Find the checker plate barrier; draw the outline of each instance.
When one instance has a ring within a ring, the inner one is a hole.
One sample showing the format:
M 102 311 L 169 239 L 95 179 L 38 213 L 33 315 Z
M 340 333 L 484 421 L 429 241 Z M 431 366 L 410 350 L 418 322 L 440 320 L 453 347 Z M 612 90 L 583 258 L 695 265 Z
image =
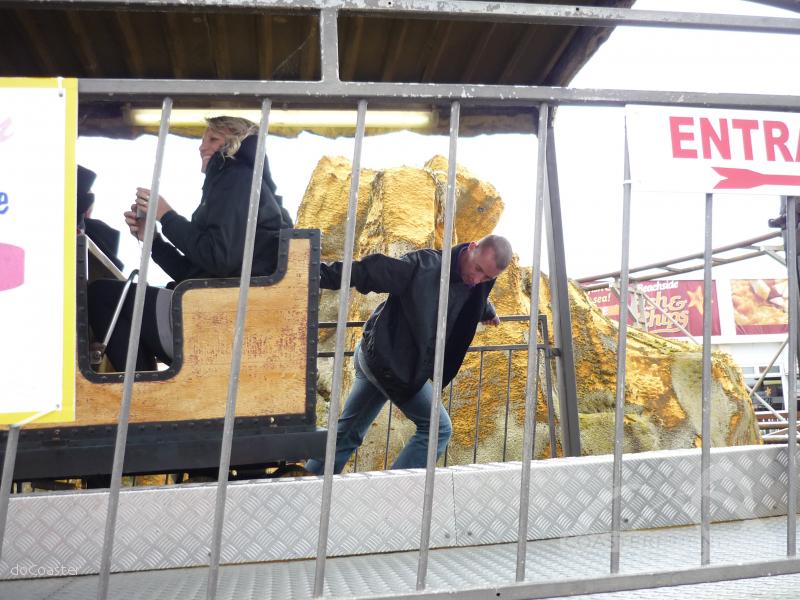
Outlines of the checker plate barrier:
M 112 570 L 116 572 L 149 570 L 207 565 L 215 491 L 215 484 L 195 484 L 160 488 L 139 488 L 122 490 Z M 14 579 L 20 565 L 37 566 L 39 572 L 47 572 L 48 565 L 72 575 L 98 572 L 107 501 L 106 491 L 80 491 L 12 496 L 0 570 L 0 579 Z M 315 557 L 322 477 L 230 483 L 221 555 L 222 564 L 292 560 Z M 337 556 L 418 549 L 425 470 L 410 470 L 352 474 L 334 477 L 329 556 Z M 519 462 L 455 467 L 437 470 L 431 542 L 433 548 L 504 543 L 516 540 L 520 469 Z M 529 540 L 604 533 L 610 531 L 611 456 L 552 459 L 532 462 Z M 699 449 L 642 453 L 626 456 L 623 465 L 623 529 L 635 530 L 694 524 L 700 522 Z M 712 450 L 712 521 L 719 522 L 783 515 L 786 511 L 786 454 L 784 446 L 751 446 Z

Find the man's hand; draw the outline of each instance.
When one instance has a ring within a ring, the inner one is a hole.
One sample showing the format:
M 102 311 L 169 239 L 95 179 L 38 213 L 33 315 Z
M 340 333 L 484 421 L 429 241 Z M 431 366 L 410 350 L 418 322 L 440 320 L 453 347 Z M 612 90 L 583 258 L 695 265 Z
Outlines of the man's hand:
M 495 315 L 492 319 L 487 319 L 489 320 L 482 321 L 482 324 L 486 326 L 491 326 L 495 327 L 499 326 L 501 321 L 500 320 L 499 316 Z

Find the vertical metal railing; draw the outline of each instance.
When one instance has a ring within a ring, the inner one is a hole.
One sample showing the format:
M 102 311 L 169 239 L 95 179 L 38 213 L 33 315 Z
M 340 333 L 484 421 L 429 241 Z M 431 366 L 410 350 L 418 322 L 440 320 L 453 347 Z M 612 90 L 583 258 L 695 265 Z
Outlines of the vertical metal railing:
M 620 540 L 622 497 L 622 461 L 624 450 L 624 421 L 628 307 L 630 226 L 631 192 L 631 179 L 629 153 L 626 132 L 624 148 L 624 160 L 622 234 L 620 281 L 620 292 L 617 357 L 614 453 L 612 472 L 612 504 L 610 566 L 611 573 L 618 573 L 620 561 Z
M 534 226 L 533 254 L 528 349 L 528 354 L 523 433 L 523 452 L 521 464 L 520 494 L 518 524 L 518 536 L 515 577 L 517 582 L 524 581 L 525 575 L 528 522 L 528 512 L 530 493 L 530 463 L 533 452 L 533 434 L 536 424 L 536 411 L 537 387 L 539 365 L 537 348 L 539 305 L 539 293 L 541 274 L 542 227 L 547 170 L 547 160 L 549 105 L 543 102 L 539 108 L 539 117 L 537 133 L 538 141 L 536 194 L 533 218 Z
M 247 314 L 247 301 L 249 293 L 259 205 L 266 151 L 266 143 L 271 103 L 266 97 L 262 102 L 260 122 L 256 154 L 251 184 L 240 281 L 240 285 L 229 378 L 217 483 L 207 583 L 207 600 L 214 600 L 217 593 L 222 536 L 224 521 L 228 478 L 235 420 L 235 415 L 244 339 L 244 330 Z
M 454 389 L 455 379 L 450 382 L 448 389 L 448 406 L 447 411 L 449 416 L 452 416 L 452 405 Z M 449 443 L 445 449 L 444 460 L 444 466 L 447 467 L 449 460 L 449 453 L 450 445 Z M 388 444 L 385 452 L 388 454 Z
M 473 448 L 473 463 L 477 463 L 477 456 L 480 427 L 480 416 L 484 368 L 484 351 L 480 350 L 479 369 L 479 377 L 476 401 L 475 422 Z
M 539 320 L 542 334 L 544 348 L 542 350 L 544 357 L 545 391 L 548 425 L 550 449 L 550 454 L 551 458 L 556 458 L 557 454 L 557 443 L 555 429 L 555 420 L 552 387 L 552 380 L 551 363 L 553 352 L 549 342 L 549 333 L 546 316 L 542 315 Z
M 332 494 L 332 486 L 338 422 L 343 374 L 344 346 L 347 322 L 357 209 L 361 154 L 365 128 L 367 102 L 363 100 L 358 103 L 357 120 L 347 218 L 345 230 L 345 236 L 336 333 L 332 388 L 329 410 L 322 492 L 313 595 L 318 598 L 323 594 Z
M 505 462 L 507 454 L 508 428 L 510 407 L 511 389 L 511 378 L 513 362 L 512 361 L 512 350 L 508 350 L 507 365 L 506 394 L 504 421 L 504 429 L 502 455 L 502 461 Z
M 390 441 L 391 431 L 393 412 L 393 404 L 390 400 L 388 403 L 387 430 L 386 435 L 383 468 L 385 471 L 388 467 L 388 460 Z M 452 387 L 450 397 L 452 402 Z M 445 456 L 445 465 L 447 459 Z
M 701 564 L 706 565 L 710 563 L 710 539 L 711 481 L 710 476 L 711 454 L 711 400 L 710 396 L 711 374 L 712 276 L 711 272 L 713 251 L 712 246 L 713 194 L 707 193 L 705 197 L 704 258 L 703 313 L 702 383 L 701 460 Z
M 451 261 L 451 251 L 454 221 L 456 186 L 456 169 L 457 147 L 460 117 L 460 101 L 451 103 L 447 186 L 445 206 L 441 269 L 438 302 L 437 323 L 433 377 L 433 393 L 431 407 L 422 518 L 420 536 L 420 549 L 417 572 L 416 590 L 425 589 L 428 563 L 433 498 L 438 444 L 439 422 L 439 406 L 442 390 L 443 369 Z
M 796 556 L 797 471 L 797 385 L 798 303 L 797 240 L 797 197 L 789 195 L 786 199 L 787 218 L 786 225 L 787 239 L 786 257 L 789 288 L 789 302 L 788 319 L 789 327 L 787 383 L 788 390 L 785 396 L 788 410 L 787 455 L 787 556 L 792 557 Z
M 134 300 L 123 384 L 123 393 L 117 425 L 116 437 L 102 552 L 99 573 L 97 594 L 98 600 L 107 599 L 121 483 L 136 362 L 138 351 L 147 280 L 148 268 L 155 230 L 156 216 L 159 200 L 159 188 L 164 152 L 173 100 L 167 96 L 163 101 L 156 156 L 150 192 L 150 202 L 145 221 L 145 234 L 141 251 L 138 282 Z

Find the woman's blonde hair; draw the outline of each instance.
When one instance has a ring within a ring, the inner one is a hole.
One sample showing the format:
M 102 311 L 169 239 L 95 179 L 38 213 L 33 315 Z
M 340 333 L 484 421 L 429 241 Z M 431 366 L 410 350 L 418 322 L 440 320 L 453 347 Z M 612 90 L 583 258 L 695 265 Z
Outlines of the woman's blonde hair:
M 222 151 L 225 157 L 233 157 L 239 149 L 242 142 L 245 138 L 258 132 L 258 125 L 247 119 L 229 116 L 221 116 L 217 117 L 206 118 L 206 122 L 209 129 L 224 137 L 225 141 Z

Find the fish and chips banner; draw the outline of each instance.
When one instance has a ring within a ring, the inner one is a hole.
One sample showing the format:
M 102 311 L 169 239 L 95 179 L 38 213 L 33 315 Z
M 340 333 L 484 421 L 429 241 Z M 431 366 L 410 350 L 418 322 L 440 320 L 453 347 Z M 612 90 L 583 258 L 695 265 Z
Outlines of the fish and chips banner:
M 745 336 L 788 333 L 788 285 L 786 279 L 728 279 L 712 281 L 712 336 L 733 335 L 745 340 Z M 636 318 L 629 312 L 628 324 L 632 325 L 638 322 L 639 327 L 651 333 L 667 337 L 686 337 L 685 329 L 691 335 L 699 338 L 703 336 L 704 286 L 702 280 L 662 280 L 633 283 L 629 304 L 636 313 Z M 609 318 L 619 321 L 619 298 L 613 290 L 606 289 L 587 292 L 590 299 Z M 647 296 L 652 302 L 642 301 L 641 295 Z
M 76 164 L 74 151 L 77 134 L 77 81 L 73 79 L 42 79 L 0 78 L 0 321 L 3 325 L 0 342 L 0 423 L 13 423 L 42 414 L 39 422 L 61 422 L 75 420 L 75 256 Z

